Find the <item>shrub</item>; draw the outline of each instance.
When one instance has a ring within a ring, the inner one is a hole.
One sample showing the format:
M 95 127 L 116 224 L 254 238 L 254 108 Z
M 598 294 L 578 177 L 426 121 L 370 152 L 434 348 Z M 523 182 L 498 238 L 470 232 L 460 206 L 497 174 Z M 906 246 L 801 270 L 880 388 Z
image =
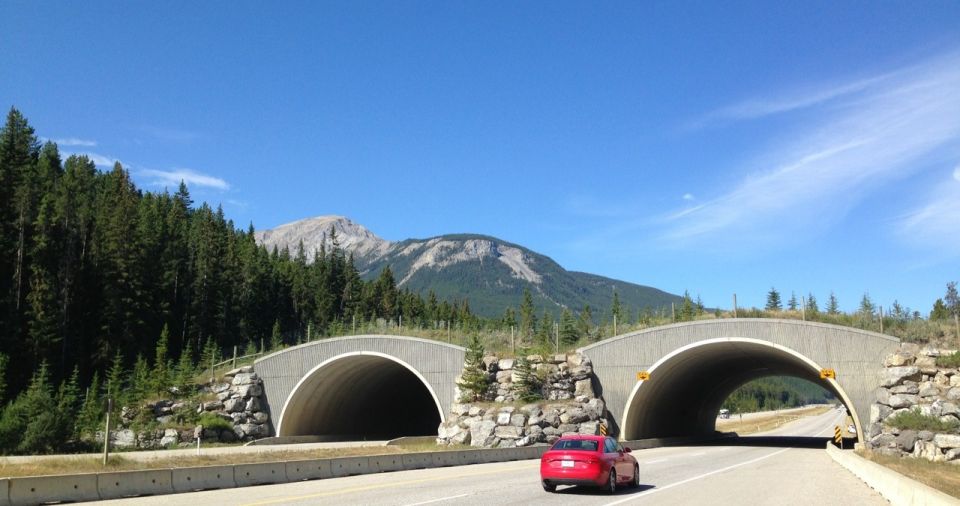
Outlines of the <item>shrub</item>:
M 226 430 L 233 430 L 233 424 L 222 418 L 212 413 L 205 412 L 198 418 L 198 424 L 202 425 L 204 429 Z
M 903 430 L 925 430 L 935 432 L 952 432 L 957 431 L 960 426 L 960 421 L 943 421 L 938 417 L 924 415 L 917 409 L 900 412 L 884 423 Z
M 950 355 L 946 355 L 937 357 L 936 362 L 937 366 L 942 367 L 954 368 L 955 367 L 960 367 L 960 350 Z

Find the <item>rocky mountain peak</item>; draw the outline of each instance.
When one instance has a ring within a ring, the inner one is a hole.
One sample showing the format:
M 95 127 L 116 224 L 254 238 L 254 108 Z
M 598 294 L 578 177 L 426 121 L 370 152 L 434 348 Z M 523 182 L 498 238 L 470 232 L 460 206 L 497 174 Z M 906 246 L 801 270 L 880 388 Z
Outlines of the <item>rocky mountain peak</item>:
M 379 237 L 363 226 L 343 216 L 327 215 L 295 221 L 282 225 L 270 230 L 256 232 L 256 239 L 259 243 L 278 248 L 288 247 L 293 254 L 302 239 L 307 258 L 312 261 L 314 254 L 324 243 L 328 251 L 332 246 L 330 234 L 331 229 L 336 232 L 337 241 L 341 248 L 359 257 L 378 257 L 384 255 L 390 248 L 393 243 Z

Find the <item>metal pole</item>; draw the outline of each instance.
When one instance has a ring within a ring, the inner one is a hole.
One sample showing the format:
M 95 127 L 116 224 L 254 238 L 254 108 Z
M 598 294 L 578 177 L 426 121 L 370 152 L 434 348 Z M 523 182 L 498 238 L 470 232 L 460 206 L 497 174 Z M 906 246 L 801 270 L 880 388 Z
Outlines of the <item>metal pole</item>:
M 233 355 L 231 363 L 231 368 L 235 368 L 236 366 L 237 352 L 237 347 L 238 346 L 234 345 L 233 350 Z
M 401 331 L 402 329 L 402 315 L 403 314 L 399 315 L 399 324 L 398 326 Z
M 111 413 L 113 409 L 113 401 L 112 397 L 108 397 L 107 402 L 106 424 L 104 436 L 103 464 L 105 466 L 107 465 L 109 452 L 110 429 Z
M 515 343 L 515 336 L 514 331 L 515 333 L 515 328 L 516 327 L 512 326 L 510 327 L 511 331 L 511 347 L 512 353 L 515 357 L 516 352 Z
M 307 334 L 307 341 L 309 342 L 311 341 L 312 333 L 312 327 L 310 322 L 308 322 Z
M 671 321 L 674 322 L 676 321 L 675 312 L 675 305 L 672 301 L 671 304 Z
M 559 343 L 559 324 L 555 324 L 555 338 L 556 348 L 556 352 L 558 355 L 560 350 Z
M 737 318 L 737 297 L 735 293 L 733 295 L 733 314 L 734 318 Z
M 880 327 L 880 332 L 882 335 L 883 331 L 883 310 L 882 306 L 879 307 Z
M 617 316 L 615 313 L 613 316 L 613 326 L 614 330 L 613 334 L 614 336 L 618 335 L 617 330 Z
M 805 311 L 806 303 L 805 298 L 803 295 L 801 298 L 801 306 L 802 320 L 805 321 Z

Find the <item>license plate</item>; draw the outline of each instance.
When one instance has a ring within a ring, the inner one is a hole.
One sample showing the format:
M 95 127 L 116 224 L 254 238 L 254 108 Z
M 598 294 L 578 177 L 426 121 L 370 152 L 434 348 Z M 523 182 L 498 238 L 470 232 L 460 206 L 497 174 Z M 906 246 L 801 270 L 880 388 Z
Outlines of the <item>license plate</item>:
M 566 460 L 561 462 L 561 467 L 568 467 L 570 468 L 574 467 L 574 462 L 572 461 Z

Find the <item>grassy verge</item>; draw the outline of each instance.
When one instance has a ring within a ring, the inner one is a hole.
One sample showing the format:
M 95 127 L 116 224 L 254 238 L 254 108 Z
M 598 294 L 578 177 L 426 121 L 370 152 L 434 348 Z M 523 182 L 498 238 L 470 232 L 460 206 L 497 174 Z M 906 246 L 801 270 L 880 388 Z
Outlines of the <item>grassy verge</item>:
M 15 477 L 124 471 L 239 464 L 359 456 L 400 454 L 407 453 L 463 450 L 470 447 L 456 446 L 439 446 L 427 443 L 409 445 L 324 449 L 254 453 L 241 453 L 194 456 L 159 457 L 148 461 L 136 461 L 112 454 L 107 465 L 103 466 L 101 457 L 92 457 L 88 459 L 50 459 L 32 463 L 0 463 L 0 477 Z
M 859 455 L 871 461 L 884 466 L 910 478 L 934 488 L 954 497 L 960 498 L 960 466 L 948 463 L 935 463 L 924 459 L 904 458 L 882 455 L 867 451 L 868 452 L 858 452 Z
M 778 428 L 786 423 L 805 417 L 816 416 L 831 410 L 831 407 L 814 407 L 790 412 L 789 414 L 781 414 L 771 413 L 766 416 L 756 417 L 749 420 L 740 421 L 735 418 L 724 420 L 718 420 L 717 426 L 717 430 L 729 432 L 736 432 L 740 435 L 745 435 L 772 430 Z M 737 415 L 731 415 L 733 418 Z

